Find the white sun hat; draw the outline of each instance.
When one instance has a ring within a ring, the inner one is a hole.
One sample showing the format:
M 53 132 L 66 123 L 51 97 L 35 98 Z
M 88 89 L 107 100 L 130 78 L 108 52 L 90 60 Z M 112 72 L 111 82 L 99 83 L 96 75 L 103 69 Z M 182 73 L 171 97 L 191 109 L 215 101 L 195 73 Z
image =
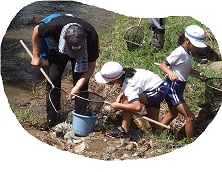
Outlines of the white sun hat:
M 196 25 L 191 25 L 187 27 L 186 26 L 185 33 L 185 37 L 187 37 L 192 44 L 196 47 L 203 48 L 207 47 L 207 46 L 204 41 L 205 37 L 205 34 L 203 29 Z
M 102 66 L 102 67 L 100 71 L 95 74 L 95 80 L 99 83 L 104 83 L 104 84 L 114 80 L 118 79 L 122 76 L 123 72 L 123 67 L 117 62 L 111 61 L 106 63 Z

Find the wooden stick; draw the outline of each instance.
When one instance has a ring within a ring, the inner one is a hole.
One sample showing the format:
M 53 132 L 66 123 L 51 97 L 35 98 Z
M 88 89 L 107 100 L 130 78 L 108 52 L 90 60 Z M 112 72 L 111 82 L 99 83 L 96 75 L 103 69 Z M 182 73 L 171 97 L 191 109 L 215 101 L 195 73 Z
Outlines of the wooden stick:
M 40 70 L 47 80 L 51 85 L 53 88 L 55 87 L 52 82 L 50 78 L 48 76 L 43 69 L 44 68 L 40 68 Z M 30 56 L 32 59 L 33 57 L 33 56 L 29 49 L 28 48 L 22 40 L 20 40 L 20 42 L 23 46 L 24 48 Z
M 156 124 L 168 129 L 170 129 L 170 126 L 168 126 L 159 122 L 149 118 L 145 116 L 141 115 L 137 113 L 134 113 L 135 116 L 140 117 L 148 121 Z
M 142 21 L 142 18 L 140 18 L 138 25 L 139 27 Z
M 154 62 L 155 65 L 159 66 L 160 64 L 161 63 Z

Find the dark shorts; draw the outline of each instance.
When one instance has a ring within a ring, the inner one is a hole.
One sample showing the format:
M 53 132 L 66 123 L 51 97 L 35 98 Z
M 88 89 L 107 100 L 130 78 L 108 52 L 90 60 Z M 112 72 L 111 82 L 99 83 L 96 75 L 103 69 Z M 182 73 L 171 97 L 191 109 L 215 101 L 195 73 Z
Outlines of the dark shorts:
M 183 94 L 186 86 L 186 82 L 179 81 L 175 82 L 173 82 L 168 78 L 167 77 L 165 82 L 167 82 L 166 96 L 165 100 L 169 107 L 174 107 L 172 106 L 178 105 L 182 103 L 185 103 L 185 101 L 183 97 Z
M 155 108 L 160 109 L 160 103 L 165 99 L 166 93 L 166 84 L 164 81 L 158 88 L 152 91 L 145 91 L 144 93 L 147 99 L 148 103 L 149 104 L 145 104 L 145 107 L 148 108 Z

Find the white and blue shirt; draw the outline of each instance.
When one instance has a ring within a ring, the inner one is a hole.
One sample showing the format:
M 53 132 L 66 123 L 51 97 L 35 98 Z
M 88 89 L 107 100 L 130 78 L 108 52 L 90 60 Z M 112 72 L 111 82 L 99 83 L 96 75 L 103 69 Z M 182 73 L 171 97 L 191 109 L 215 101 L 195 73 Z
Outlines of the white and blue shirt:
M 131 78 L 126 78 L 123 83 L 122 87 L 122 91 L 127 98 L 129 102 L 136 101 L 134 100 L 139 100 L 139 95 L 145 91 L 151 91 L 157 89 L 163 82 L 163 81 L 158 75 L 153 73 L 153 72 L 143 69 L 136 69 L 136 71 L 135 75 Z
M 192 65 L 192 58 L 191 53 L 185 50 L 183 46 L 180 46 L 173 51 L 171 53 L 166 59 L 165 62 L 169 68 L 170 69 L 175 73 L 176 73 L 180 81 L 187 82 L 190 72 Z

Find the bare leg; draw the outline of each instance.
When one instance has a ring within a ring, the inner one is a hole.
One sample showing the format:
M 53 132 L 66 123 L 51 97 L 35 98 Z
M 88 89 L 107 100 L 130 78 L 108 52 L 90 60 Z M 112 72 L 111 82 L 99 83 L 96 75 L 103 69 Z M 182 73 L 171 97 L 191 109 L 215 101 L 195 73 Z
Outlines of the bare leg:
M 147 116 L 152 119 L 159 122 L 159 109 L 155 108 L 148 108 L 146 109 L 147 113 Z M 153 134 L 154 133 L 161 133 L 162 129 L 160 125 L 155 124 L 151 122 L 150 121 L 150 125 L 152 129 Z
M 166 115 L 165 116 L 162 121 L 163 124 L 168 125 L 178 116 L 178 112 L 184 116 L 186 121 L 185 128 L 185 130 L 187 138 L 192 138 L 194 135 L 194 131 L 195 117 L 194 115 L 189 108 L 186 103 L 183 103 L 176 106 L 172 107 L 169 108 L 169 113 Z
M 129 129 L 130 127 L 133 114 L 132 112 L 124 111 L 123 112 L 123 117 L 122 126 L 127 134 L 129 131 Z M 129 103 L 126 97 L 123 95 L 121 99 L 122 103 L 125 104 L 129 104 Z
M 133 114 L 129 112 L 124 111 L 123 113 L 123 117 L 122 126 L 125 130 L 126 134 L 127 132 L 128 134 L 129 130 L 131 124 L 132 116 Z
M 187 138 L 192 138 L 194 135 L 194 131 L 195 117 L 194 115 L 189 108 L 186 103 L 183 103 L 179 105 L 178 104 L 177 108 L 180 114 L 181 113 L 185 118 L 186 122 L 185 126 L 185 130 Z
M 146 108 L 147 113 L 147 117 L 148 117 L 154 120 L 159 122 L 159 113 L 160 109 L 154 108 Z M 150 125 L 152 129 L 153 134 L 154 133 L 161 133 L 162 131 L 162 127 L 159 125 L 155 124 L 151 122 L 150 121 Z M 140 93 L 139 99 L 140 97 L 140 102 L 144 104 L 148 104 L 146 96 L 142 93 L 141 95 Z
M 169 125 L 178 115 L 178 113 L 177 106 L 173 106 L 175 107 L 169 107 L 169 113 L 164 116 L 164 118 L 163 118 L 161 123 L 166 124 L 164 125 Z

